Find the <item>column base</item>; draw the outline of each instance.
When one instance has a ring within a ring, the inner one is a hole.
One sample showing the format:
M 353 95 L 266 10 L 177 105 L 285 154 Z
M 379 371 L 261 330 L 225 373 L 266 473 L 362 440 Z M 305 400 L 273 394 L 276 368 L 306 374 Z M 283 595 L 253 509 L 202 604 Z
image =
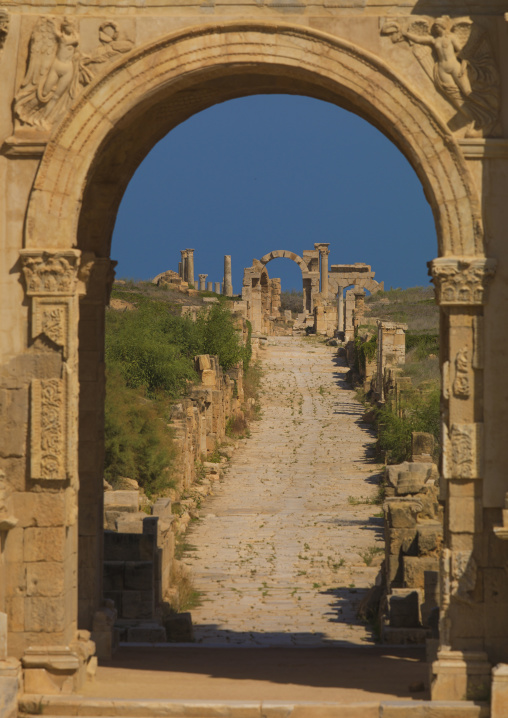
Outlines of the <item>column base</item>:
M 487 700 L 490 694 L 491 674 L 491 666 L 484 652 L 462 651 L 452 651 L 440 650 L 436 661 L 432 663 L 431 688 L 431 697 L 433 701 Z
M 20 661 L 14 658 L 7 658 L 0 661 L 0 716 L 3 718 L 17 718 L 18 712 L 18 696 L 21 691 L 22 681 L 22 674 Z
M 87 679 L 93 678 L 97 664 L 97 660 L 95 656 L 95 644 L 90 639 L 89 631 L 82 630 L 77 632 L 77 638 L 67 646 L 38 646 L 28 648 L 22 658 L 23 672 L 24 692 L 29 693 L 53 695 L 64 694 L 69 694 L 79 691 Z
M 508 664 L 499 664 L 492 669 L 492 687 L 491 710 L 491 718 L 508 718 Z

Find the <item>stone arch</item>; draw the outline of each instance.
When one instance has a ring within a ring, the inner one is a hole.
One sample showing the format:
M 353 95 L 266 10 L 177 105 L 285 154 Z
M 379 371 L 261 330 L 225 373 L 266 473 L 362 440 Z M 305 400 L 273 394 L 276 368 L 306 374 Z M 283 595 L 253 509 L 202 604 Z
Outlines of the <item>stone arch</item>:
M 392 140 L 409 161 L 420 179 L 434 214 L 441 263 L 457 255 L 469 257 L 483 254 L 483 236 L 476 188 L 459 147 L 446 126 L 416 93 L 380 59 L 347 41 L 313 30 L 288 25 L 240 22 L 215 26 L 202 26 L 165 37 L 128 54 L 90 84 L 55 129 L 46 148 L 30 196 L 26 215 L 24 261 L 31 262 L 34 256 L 61 253 L 60 261 L 79 270 L 80 287 L 87 280 L 87 292 L 81 304 L 86 321 L 79 321 L 79 361 L 77 336 L 70 336 L 65 375 L 69 379 L 65 393 L 68 415 L 64 438 L 70 453 L 69 464 L 74 476 L 79 466 L 79 509 L 80 537 L 79 586 L 87 589 L 80 595 L 79 620 L 72 606 L 66 606 L 66 626 L 90 627 L 100 599 L 100 581 L 96 569 L 101 559 L 102 450 L 94 427 L 102 425 L 104 384 L 102 352 L 105 288 L 112 277 L 109 263 L 110 241 L 119 204 L 132 174 L 153 145 L 180 122 L 214 104 L 246 95 L 265 93 L 299 94 L 338 104 L 364 117 Z M 87 351 L 81 334 L 93 337 L 93 350 Z M 95 422 L 86 417 L 85 402 L 96 415 Z M 68 300 L 75 313 L 76 297 Z M 91 437 L 87 444 L 86 426 Z
M 304 94 L 338 104 L 359 114 L 380 129 L 399 147 L 416 171 L 434 213 L 440 256 L 483 254 L 483 234 L 477 193 L 459 147 L 444 124 L 417 94 L 379 58 L 345 40 L 316 31 L 287 25 L 238 22 L 216 26 L 202 26 L 166 37 L 130 53 L 89 86 L 55 130 L 45 152 L 30 197 L 26 226 L 26 248 L 48 247 L 48 240 L 54 248 L 78 247 L 106 257 L 118 206 L 133 171 L 152 146 L 177 124 L 210 105 L 236 97 L 265 92 Z
M 295 262 L 300 268 L 303 273 L 309 270 L 308 269 L 307 265 L 303 259 L 299 256 L 293 252 L 286 250 L 275 250 L 263 256 L 260 261 L 264 265 L 265 265 L 272 260 L 278 258 L 287 258 Z

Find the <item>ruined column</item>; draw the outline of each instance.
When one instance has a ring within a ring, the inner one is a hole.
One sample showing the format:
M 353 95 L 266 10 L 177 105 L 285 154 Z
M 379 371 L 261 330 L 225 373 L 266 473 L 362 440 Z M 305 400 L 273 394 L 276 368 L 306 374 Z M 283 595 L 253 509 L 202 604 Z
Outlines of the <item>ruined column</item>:
M 345 287 L 341 286 L 338 286 L 337 301 L 338 326 L 338 331 L 343 333 L 344 329 L 344 299 L 343 294 Z
M 178 275 L 179 273 L 181 279 L 185 282 L 186 263 L 187 251 L 186 249 L 181 249 L 179 253 L 183 256 L 180 262 L 178 262 Z
M 490 690 L 491 668 L 485 648 L 488 641 L 505 645 L 507 632 L 505 618 L 508 607 L 507 598 L 484 588 L 489 572 L 489 556 L 503 548 L 497 540 L 492 525 L 493 515 L 484 505 L 483 486 L 484 482 L 483 333 L 483 312 L 489 279 L 494 273 L 496 260 L 468 257 L 442 257 L 429 264 L 441 315 L 440 359 L 442 370 L 442 394 L 441 405 L 443 448 L 440 492 L 446 507 L 444 518 L 444 546 L 441 552 L 439 649 L 437 659 L 432 665 L 432 700 L 486 700 Z M 506 561 L 506 549 L 501 560 Z
M 224 295 L 231 297 L 233 295 L 232 276 L 231 259 L 231 255 L 224 255 L 224 284 L 223 291 Z
M 206 287 L 206 280 L 208 275 L 206 274 L 199 274 L 199 287 L 200 291 L 205 291 Z
M 330 252 L 329 247 L 329 243 L 315 243 L 314 245 L 316 249 L 320 251 L 321 265 L 321 293 L 324 299 L 328 299 L 329 284 L 328 283 L 328 257 Z
M 213 292 L 213 282 L 208 282 L 207 285 L 207 291 L 212 292 Z
M 186 276 L 187 281 L 190 285 L 194 285 L 194 249 L 187 249 L 187 278 Z
M 221 292 L 221 283 L 219 282 L 215 282 L 215 293 L 220 294 Z
M 356 327 L 360 325 L 360 323 L 364 316 L 365 308 L 365 290 L 361 289 L 357 290 L 355 288 L 354 295 L 355 299 L 354 318 L 354 326 Z

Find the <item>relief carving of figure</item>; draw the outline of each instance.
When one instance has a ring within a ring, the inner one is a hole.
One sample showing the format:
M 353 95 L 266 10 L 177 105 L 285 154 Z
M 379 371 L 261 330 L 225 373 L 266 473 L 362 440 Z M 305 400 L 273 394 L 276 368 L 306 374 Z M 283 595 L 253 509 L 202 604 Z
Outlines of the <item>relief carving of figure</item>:
M 455 360 L 455 377 L 453 385 L 453 391 L 455 396 L 459 397 L 468 398 L 470 395 L 470 390 L 469 369 L 470 365 L 469 358 L 469 352 L 467 347 L 465 347 L 457 353 Z
M 134 46 L 134 42 L 121 36 L 118 26 L 114 22 L 108 21 L 101 24 L 99 28 L 99 46 L 90 58 L 85 58 L 84 63 L 88 70 L 95 74 L 97 67 L 116 58 L 118 55 L 128 53 Z
M 443 94 L 462 116 L 462 122 L 467 124 L 466 137 L 487 136 L 492 132 L 498 122 L 500 107 L 500 88 L 499 75 L 487 33 L 468 19 L 453 20 L 446 15 L 432 22 L 421 20 L 410 23 L 406 29 L 396 22 L 387 22 L 382 29 L 382 34 L 391 36 L 392 42 L 408 41 L 414 54 L 439 91 Z
M 80 84 L 87 84 L 92 77 L 82 64 L 79 48 L 79 36 L 72 22 L 65 18 L 61 21 L 43 17 L 35 26 L 30 41 L 28 70 L 14 101 L 14 112 L 16 117 L 22 124 L 43 129 L 49 129 L 55 119 L 64 113 L 77 95 Z
M 3 47 L 8 34 L 9 26 L 9 16 L 6 10 L 0 8 L 0 51 Z
M 105 22 L 99 28 L 99 48 L 90 56 L 83 54 L 80 49 L 80 36 L 72 20 L 43 17 L 36 23 L 30 39 L 28 65 L 24 79 L 14 101 L 14 117 L 23 125 L 45 131 L 50 130 L 55 121 L 65 113 L 84 86 L 91 82 L 98 66 L 107 62 L 119 54 L 129 52 L 134 44 L 129 40 L 120 38 L 119 30 L 115 23 Z

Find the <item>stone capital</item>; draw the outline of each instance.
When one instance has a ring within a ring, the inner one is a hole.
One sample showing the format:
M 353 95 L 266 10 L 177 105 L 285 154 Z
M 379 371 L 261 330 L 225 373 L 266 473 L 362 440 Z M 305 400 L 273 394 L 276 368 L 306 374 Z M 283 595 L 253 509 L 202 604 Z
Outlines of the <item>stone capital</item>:
M 77 250 L 25 249 L 20 251 L 22 269 L 25 280 L 27 296 L 71 296 L 75 294 L 77 289 L 78 269 L 81 252 Z
M 314 243 L 314 245 L 315 249 L 319 251 L 322 255 L 329 255 L 330 252 L 329 247 L 330 243 Z
M 437 303 L 442 306 L 482 306 L 486 301 L 487 286 L 496 269 L 496 259 L 476 257 L 442 257 L 428 263 L 429 273 L 436 288 Z

